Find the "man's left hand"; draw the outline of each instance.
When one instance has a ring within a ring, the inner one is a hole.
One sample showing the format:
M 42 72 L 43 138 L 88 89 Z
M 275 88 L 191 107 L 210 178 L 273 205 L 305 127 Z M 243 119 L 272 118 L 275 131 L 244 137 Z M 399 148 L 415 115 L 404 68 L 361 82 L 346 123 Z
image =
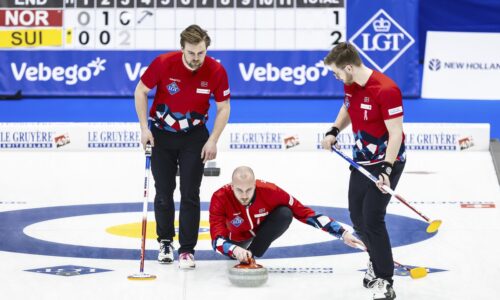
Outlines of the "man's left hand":
M 378 175 L 378 180 L 376 183 L 376 185 L 382 193 L 387 194 L 387 193 L 383 188 L 384 185 L 390 187 L 390 181 L 389 177 L 392 172 L 393 164 L 385 161 L 380 164 L 379 169 L 376 170 L 374 175 Z
M 382 193 L 387 194 L 387 190 L 386 192 L 383 188 L 384 185 L 390 187 L 390 181 L 389 177 L 385 174 L 381 174 L 379 175 L 379 179 L 376 183 L 376 185 Z

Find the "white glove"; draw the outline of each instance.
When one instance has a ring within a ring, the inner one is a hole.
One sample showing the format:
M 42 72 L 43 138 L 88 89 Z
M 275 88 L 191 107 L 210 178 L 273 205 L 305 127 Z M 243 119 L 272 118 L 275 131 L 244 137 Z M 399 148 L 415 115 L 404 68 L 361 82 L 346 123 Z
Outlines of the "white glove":
M 252 256 L 252 253 L 249 251 L 239 246 L 236 246 L 233 250 L 233 257 L 240 261 L 240 263 L 249 263 L 249 258 L 253 257 Z

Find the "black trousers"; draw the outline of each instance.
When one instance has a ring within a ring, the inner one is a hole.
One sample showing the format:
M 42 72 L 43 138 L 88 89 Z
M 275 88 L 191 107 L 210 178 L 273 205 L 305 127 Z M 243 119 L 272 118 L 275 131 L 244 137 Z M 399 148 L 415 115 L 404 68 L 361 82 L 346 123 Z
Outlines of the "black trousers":
M 179 239 L 180 247 L 178 253 L 186 252 L 193 253 L 197 242 L 200 218 L 200 187 L 203 175 L 204 166 L 201 156 L 201 150 L 208 139 L 208 131 L 205 126 L 195 127 L 188 132 L 174 133 L 161 130 L 153 126 L 152 131 L 156 145 L 152 148 L 151 167 L 155 182 L 156 195 L 154 201 L 154 206 L 157 229 L 158 241 L 165 239 L 172 240 L 175 235 L 174 221 L 175 217 L 175 209 L 173 196 L 176 185 L 176 174 L 179 167 L 180 179 L 180 192 L 181 196 L 179 216 Z
M 237 242 L 231 241 L 231 242 L 249 250 L 250 250 L 255 257 L 262 257 L 273 241 L 280 237 L 289 227 L 290 223 L 292 222 L 293 216 L 291 209 L 285 206 L 280 206 L 275 208 L 258 228 L 256 232 L 256 236 L 252 239 L 241 242 Z
M 379 278 L 385 279 L 392 283 L 392 278 L 394 271 L 394 265 L 390 241 L 385 222 L 386 208 L 391 198 L 391 194 L 384 194 L 377 188 L 375 184 L 357 170 L 353 169 L 350 176 L 349 189 L 348 193 L 350 217 L 356 232 L 368 248 L 368 252 L 374 268 L 375 275 Z M 404 168 L 404 163 L 396 162 L 393 169 L 390 179 L 392 190 L 396 187 Z M 366 169 L 371 172 L 380 165 L 366 166 Z

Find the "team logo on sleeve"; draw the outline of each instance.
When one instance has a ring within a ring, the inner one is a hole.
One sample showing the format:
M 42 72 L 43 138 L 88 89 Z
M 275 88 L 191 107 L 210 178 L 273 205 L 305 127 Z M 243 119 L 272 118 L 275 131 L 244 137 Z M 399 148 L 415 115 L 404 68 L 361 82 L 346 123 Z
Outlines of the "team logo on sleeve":
M 233 218 L 230 222 L 233 226 L 238 227 L 242 224 L 244 220 L 239 216 L 235 216 L 237 217 Z
M 403 110 L 402 106 L 397 106 L 399 107 L 392 108 L 388 110 L 388 112 L 390 116 L 403 112 Z
M 180 91 L 180 90 L 177 84 L 175 83 L 177 82 L 173 82 L 168 85 L 167 84 L 167 89 L 171 95 L 173 95 Z
M 350 105 L 350 101 L 348 96 L 346 96 L 344 100 L 344 104 L 346 108 L 347 109 L 348 109 Z

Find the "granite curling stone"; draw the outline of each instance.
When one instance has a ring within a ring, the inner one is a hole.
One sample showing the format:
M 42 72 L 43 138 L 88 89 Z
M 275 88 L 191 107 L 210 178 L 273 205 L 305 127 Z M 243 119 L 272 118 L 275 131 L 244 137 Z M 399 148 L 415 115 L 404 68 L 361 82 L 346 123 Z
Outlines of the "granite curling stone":
M 260 264 L 257 264 L 253 258 L 251 258 L 249 263 L 241 263 L 230 268 L 228 272 L 230 282 L 235 285 L 241 287 L 257 287 L 262 285 L 266 283 L 268 279 L 268 270 Z

